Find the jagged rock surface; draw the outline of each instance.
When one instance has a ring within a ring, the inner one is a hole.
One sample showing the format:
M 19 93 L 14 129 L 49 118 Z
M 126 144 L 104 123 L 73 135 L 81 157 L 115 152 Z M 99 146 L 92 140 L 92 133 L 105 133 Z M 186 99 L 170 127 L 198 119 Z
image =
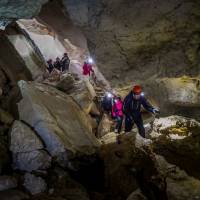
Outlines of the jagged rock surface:
M 19 84 L 22 94 L 23 98 L 19 104 L 19 109 L 20 119 L 25 121 L 36 130 L 38 134 L 41 138 L 50 154 L 57 159 L 58 163 L 62 165 L 70 167 L 71 165 L 70 160 L 78 156 L 84 155 L 87 156 L 91 155 L 95 153 L 98 146 L 98 142 L 94 135 L 92 135 L 91 128 L 89 123 L 87 117 L 76 103 L 72 99 L 72 98 L 54 88 L 40 84 L 28 83 L 21 81 Z
M 24 177 L 24 187 L 33 195 L 39 194 L 43 192 L 47 189 L 47 185 L 45 181 L 40 177 L 36 177 L 36 176 L 32 174 L 26 173 Z
M 185 118 L 178 116 L 170 116 L 172 117 L 161 118 L 155 121 L 154 125 L 154 131 L 150 134 L 153 134 L 155 138 L 153 142 L 153 148 L 156 153 L 161 155 L 165 157 L 167 161 L 180 167 L 180 168 L 185 170 L 189 174 L 199 179 L 200 175 L 198 168 L 199 164 L 200 148 L 200 126 L 199 122 L 191 119 Z M 153 133 L 157 132 L 157 134 Z
M 19 121 L 15 121 L 12 127 L 12 129 L 10 135 L 11 140 L 10 143 L 10 150 L 12 151 L 13 159 L 13 168 L 28 171 L 30 172 L 34 170 L 45 169 L 49 168 L 51 163 L 51 158 L 46 151 L 43 151 L 44 147 L 41 141 L 33 130 L 25 124 Z

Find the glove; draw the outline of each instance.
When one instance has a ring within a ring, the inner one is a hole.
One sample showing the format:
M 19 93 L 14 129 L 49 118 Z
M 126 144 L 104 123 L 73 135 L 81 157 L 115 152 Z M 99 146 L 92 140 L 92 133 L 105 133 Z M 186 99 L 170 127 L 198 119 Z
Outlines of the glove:
M 161 112 L 157 109 L 155 108 L 152 110 L 153 114 L 159 114 Z

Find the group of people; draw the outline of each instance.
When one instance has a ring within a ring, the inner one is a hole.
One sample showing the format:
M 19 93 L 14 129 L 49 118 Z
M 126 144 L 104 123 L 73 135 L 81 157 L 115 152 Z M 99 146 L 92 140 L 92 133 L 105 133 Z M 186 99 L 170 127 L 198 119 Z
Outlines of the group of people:
M 148 111 L 154 114 L 159 113 L 159 110 L 153 107 L 146 99 L 143 94 L 141 86 L 137 85 L 135 85 L 130 93 L 125 97 L 123 101 L 122 100 L 120 96 L 112 95 L 114 94 L 109 93 L 105 95 L 102 101 L 102 106 L 105 111 L 109 113 L 110 113 L 116 124 L 115 127 L 115 131 L 116 133 L 120 133 L 122 128 L 122 124 L 125 116 L 125 132 L 129 132 L 131 131 L 134 124 L 135 123 L 138 129 L 139 134 L 144 138 L 145 138 L 145 131 L 142 118 L 141 109 L 141 105 Z
M 61 60 L 58 56 L 54 62 L 52 61 L 54 60 L 50 59 L 47 62 L 48 66 L 47 69 L 50 74 L 54 71 L 54 69 L 59 71 L 60 72 L 65 72 L 69 71 L 70 60 L 67 53 L 64 53 L 62 58 Z

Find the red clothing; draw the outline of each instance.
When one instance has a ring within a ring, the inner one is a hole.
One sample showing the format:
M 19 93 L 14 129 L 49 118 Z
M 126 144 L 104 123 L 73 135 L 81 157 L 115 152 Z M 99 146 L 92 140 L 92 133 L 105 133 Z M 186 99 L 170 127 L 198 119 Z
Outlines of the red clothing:
M 84 63 L 83 68 L 83 75 L 89 75 L 90 77 L 90 73 L 93 72 L 92 65 L 88 63 Z
M 123 102 L 120 100 L 115 100 L 115 102 L 112 107 L 112 116 L 115 117 L 122 117 L 123 115 Z

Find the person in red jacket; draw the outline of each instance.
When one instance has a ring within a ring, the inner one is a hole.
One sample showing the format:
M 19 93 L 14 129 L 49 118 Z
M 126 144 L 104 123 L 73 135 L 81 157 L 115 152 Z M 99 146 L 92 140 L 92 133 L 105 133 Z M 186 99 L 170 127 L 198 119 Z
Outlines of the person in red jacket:
M 84 62 L 83 69 L 83 75 L 89 75 L 90 76 L 93 71 L 94 73 L 94 70 L 92 68 L 92 64 L 91 64 L 88 62 Z
M 115 98 L 112 106 L 112 116 L 114 119 L 116 123 L 115 129 L 115 133 L 120 133 L 121 131 L 123 119 L 123 101 L 121 100 L 121 96 L 120 98 L 119 96 Z
M 87 62 L 84 62 L 83 69 L 83 75 L 87 76 L 89 73 L 88 69 L 88 65 Z

